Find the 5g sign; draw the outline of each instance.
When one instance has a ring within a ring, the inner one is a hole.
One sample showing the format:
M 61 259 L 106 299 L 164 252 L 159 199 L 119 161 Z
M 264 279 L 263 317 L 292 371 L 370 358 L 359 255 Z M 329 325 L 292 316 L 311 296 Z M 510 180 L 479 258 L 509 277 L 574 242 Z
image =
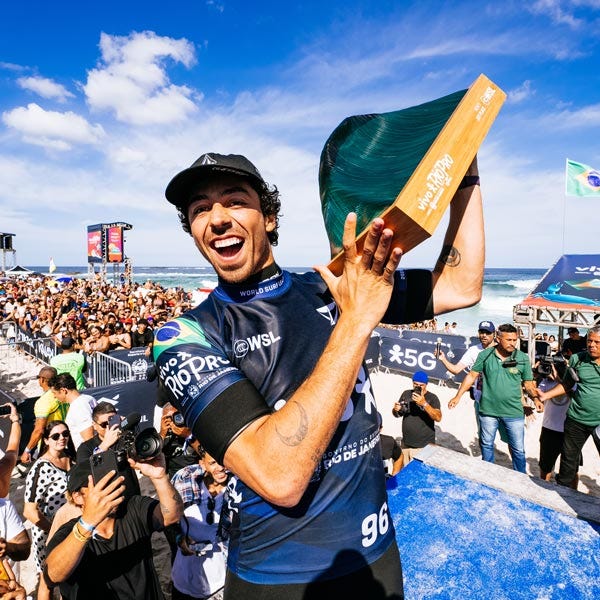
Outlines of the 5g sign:
M 445 369 L 436 359 L 434 355 L 435 345 L 404 341 L 400 342 L 396 339 L 387 339 L 383 338 L 381 344 L 381 365 L 391 369 L 412 373 L 418 370 L 422 370 L 428 372 L 431 376 L 442 379 L 445 379 Z

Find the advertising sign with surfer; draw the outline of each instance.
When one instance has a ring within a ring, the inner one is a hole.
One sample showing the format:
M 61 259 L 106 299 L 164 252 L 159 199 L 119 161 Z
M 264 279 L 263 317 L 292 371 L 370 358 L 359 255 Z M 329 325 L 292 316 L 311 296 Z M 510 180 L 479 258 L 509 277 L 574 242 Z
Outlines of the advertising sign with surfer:
M 520 304 L 525 305 L 542 307 L 555 306 L 559 308 L 584 310 L 600 306 L 600 255 L 563 255 L 551 269 L 544 276 L 533 291 Z

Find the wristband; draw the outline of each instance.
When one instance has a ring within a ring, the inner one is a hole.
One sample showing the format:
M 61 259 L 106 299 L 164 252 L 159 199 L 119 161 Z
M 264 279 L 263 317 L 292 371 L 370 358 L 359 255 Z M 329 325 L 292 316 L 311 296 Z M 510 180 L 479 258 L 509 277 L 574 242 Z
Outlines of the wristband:
M 480 185 L 480 177 L 478 176 L 473 176 L 467 175 L 465 176 L 464 176 L 461 182 L 458 187 L 458 190 L 464 189 L 471 186 Z
M 94 531 L 96 527 L 87 523 L 80 517 L 78 521 L 78 524 L 84 529 L 89 532 L 93 532 Z
M 91 539 L 91 536 L 87 536 L 87 537 L 80 532 L 78 527 L 78 523 L 77 521 L 73 527 L 72 532 L 74 536 L 79 542 L 86 543 Z
M 32 454 L 32 450 L 27 447 L 24 450 L 24 452 L 30 455 Z

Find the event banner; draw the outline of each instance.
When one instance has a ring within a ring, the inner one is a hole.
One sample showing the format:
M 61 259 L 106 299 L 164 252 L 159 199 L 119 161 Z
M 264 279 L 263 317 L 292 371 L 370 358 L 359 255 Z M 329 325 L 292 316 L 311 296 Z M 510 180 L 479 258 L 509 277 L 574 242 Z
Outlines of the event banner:
M 145 356 L 146 347 L 137 347 L 135 348 L 111 351 L 109 354 L 110 357 L 129 363 L 132 369 L 135 380 L 146 380 L 148 368 L 153 364 L 150 356 Z M 119 383 L 118 379 L 110 383 Z
M 379 362 L 380 368 L 396 371 L 410 376 L 418 370 L 426 372 L 431 379 L 442 381 L 453 381 L 457 383 L 461 382 L 464 377 L 464 372 L 454 376 L 446 370 L 443 364 L 435 358 L 436 345 L 416 340 L 412 340 L 396 337 L 379 337 L 379 345 L 380 353 Z M 454 363 L 458 362 L 467 348 L 460 341 L 462 336 L 445 336 L 454 337 L 453 344 L 440 342 L 440 347 L 450 361 Z
M 57 348 L 56 344 L 52 338 L 42 337 L 37 337 L 26 330 L 16 325 L 16 331 L 17 333 L 16 340 L 22 347 L 24 351 L 46 363 L 49 363 L 50 358 L 57 354 Z
M 103 261 L 102 224 L 87 226 L 87 263 L 98 263 Z
M 158 384 L 157 379 L 149 383 L 146 379 L 138 381 L 122 382 L 108 386 L 86 389 L 85 393 L 94 397 L 98 402 L 103 401 L 109 402 L 115 406 L 119 414 L 126 416 L 134 412 L 141 414 L 140 430 L 154 425 L 154 410 L 158 396 Z
M 596 254 L 582 254 L 578 255 L 563 255 L 549 270 L 540 281 L 535 288 L 519 305 L 523 306 L 547 307 L 568 310 L 586 310 L 597 311 L 600 306 L 600 256 Z
M 108 245 L 107 260 L 111 263 L 118 263 L 123 262 L 123 231 L 121 227 L 117 226 L 112 226 L 107 229 L 107 237 Z

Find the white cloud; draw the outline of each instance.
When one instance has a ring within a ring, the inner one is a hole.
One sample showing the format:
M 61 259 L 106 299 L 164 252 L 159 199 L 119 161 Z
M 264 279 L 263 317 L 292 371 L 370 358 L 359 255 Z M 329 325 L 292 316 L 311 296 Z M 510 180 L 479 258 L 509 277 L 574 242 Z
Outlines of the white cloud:
M 0 61 L 0 69 L 3 69 L 17 72 L 26 70 L 26 68 L 21 65 L 16 64 L 2 61 Z
M 96 68 L 89 71 L 87 82 L 83 88 L 91 109 L 112 111 L 118 120 L 133 125 L 163 124 L 176 123 L 185 120 L 198 109 L 193 100 L 193 90 L 186 86 L 175 85 L 170 82 L 164 65 L 164 59 L 168 58 L 189 68 L 195 63 L 195 54 L 193 45 L 185 39 L 176 40 L 171 38 L 158 36 L 152 32 L 143 32 L 124 37 L 101 34 L 100 46 L 102 57 L 101 64 Z
M 538 0 L 531 5 L 530 9 L 532 13 L 546 16 L 555 23 L 561 25 L 566 25 L 572 28 L 577 28 L 584 22 L 568 10 L 572 7 L 572 3 L 566 2 L 562 0 Z
M 508 91 L 507 96 L 507 101 L 510 103 L 516 104 L 528 99 L 535 94 L 535 91 L 531 89 L 531 80 L 525 80 L 521 85 L 513 89 Z
M 48 99 L 55 99 L 60 102 L 64 102 L 69 98 L 74 97 L 75 96 L 62 85 L 50 79 L 38 76 L 30 76 L 17 79 L 17 83 L 21 88 L 32 91 L 41 96 Z
M 35 103 L 31 103 L 26 107 L 20 107 L 3 113 L 2 119 L 5 124 L 22 134 L 24 141 L 56 150 L 68 150 L 75 144 L 96 144 L 104 137 L 104 129 L 99 125 L 92 125 L 84 118 L 72 112 L 66 112 L 46 111 Z

